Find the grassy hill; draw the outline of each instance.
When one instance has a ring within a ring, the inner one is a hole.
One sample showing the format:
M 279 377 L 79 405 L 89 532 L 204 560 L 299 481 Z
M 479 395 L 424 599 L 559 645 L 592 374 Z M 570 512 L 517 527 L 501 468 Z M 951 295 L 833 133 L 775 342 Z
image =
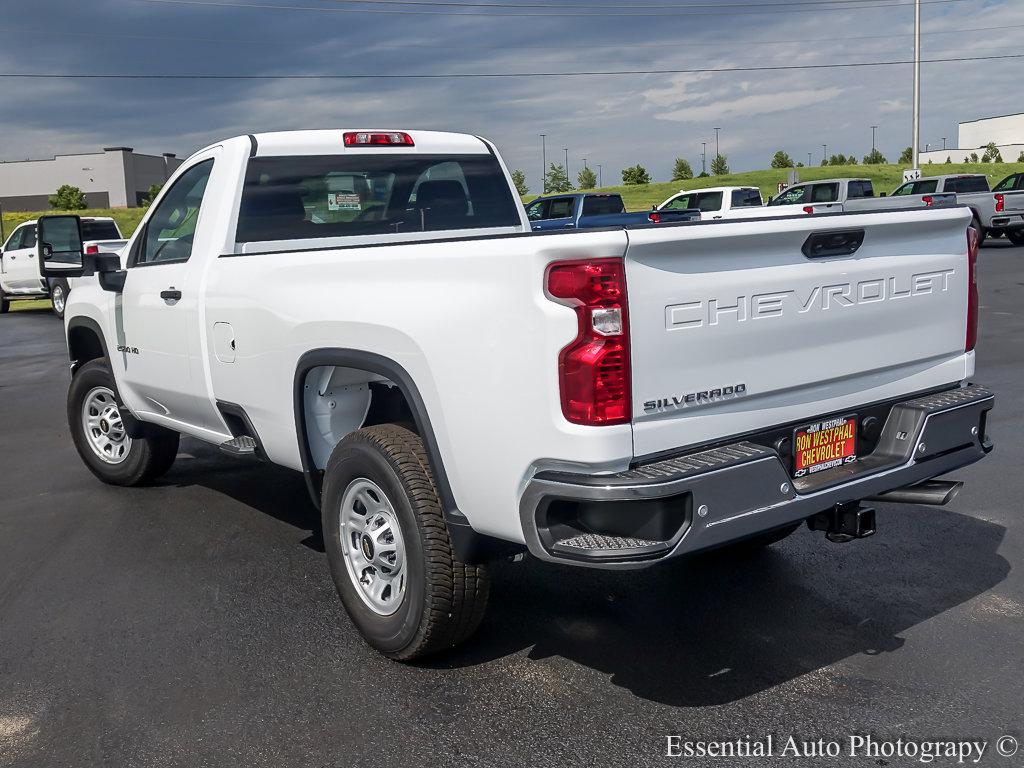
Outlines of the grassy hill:
M 114 218 L 123 234 L 127 237 L 135 230 L 147 209 L 143 208 L 120 208 L 116 209 L 94 209 L 82 211 L 72 211 L 83 216 L 104 216 Z M 5 236 L 10 235 L 14 227 L 25 221 L 38 218 L 39 215 L 61 213 L 57 211 L 46 211 L 42 212 L 3 212 L 3 229 Z
M 676 182 L 662 182 L 645 185 L 603 187 L 601 191 L 621 194 L 628 210 L 648 210 L 682 189 L 689 190 L 721 186 L 757 186 L 765 199 L 777 193 L 778 183 L 787 180 L 789 171 L 785 169 L 770 169 Z M 798 169 L 800 181 L 841 177 L 867 178 L 872 180 L 876 193 L 885 192 L 890 193 L 901 183 L 904 166 L 890 164 L 886 165 L 860 165 L 831 167 L 807 167 Z M 1011 173 L 1024 171 L 1024 163 L 978 164 L 935 164 L 923 166 L 922 172 L 924 176 L 942 175 L 952 173 L 979 173 L 988 175 L 991 187 Z M 539 195 L 529 194 L 522 199 L 528 202 Z

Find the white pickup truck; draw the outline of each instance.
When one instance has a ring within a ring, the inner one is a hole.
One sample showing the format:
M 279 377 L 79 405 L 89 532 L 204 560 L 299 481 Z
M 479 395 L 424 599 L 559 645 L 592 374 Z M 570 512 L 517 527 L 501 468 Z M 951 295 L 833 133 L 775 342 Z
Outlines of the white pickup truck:
M 55 277 L 44 280 L 40 272 L 36 246 L 36 220 L 29 220 L 17 226 L 0 249 L 0 314 L 7 312 L 12 300 L 51 298 L 55 315 L 63 317 L 70 284 L 65 277 Z M 111 252 L 122 248 L 126 243 L 115 221 L 108 217 L 86 217 L 81 219 L 82 236 L 86 253 Z
M 780 216 L 806 214 L 839 213 L 843 211 L 843 205 L 837 202 L 818 202 L 810 204 L 801 201 L 787 206 L 770 208 L 764 207 L 760 191 L 757 187 L 724 186 L 690 190 L 682 190 L 655 207 L 656 211 L 699 210 L 703 221 L 709 220 L 776 217 Z
M 1014 245 L 1024 245 L 1024 173 L 1015 173 L 1003 179 L 990 191 L 987 176 L 980 174 L 951 174 L 922 178 L 904 183 L 893 192 L 891 200 L 906 200 L 908 196 L 933 196 L 938 193 L 954 193 L 958 203 L 967 207 L 972 211 L 974 219 L 972 225 L 980 233 L 981 243 L 990 234 L 1005 234 Z
M 805 522 L 837 542 L 873 534 L 875 513 L 862 499 L 944 503 L 959 485 L 934 478 L 981 459 L 992 448 L 985 431 L 993 394 L 972 383 L 977 316 L 976 253 L 966 208 L 846 214 L 533 233 L 506 168 L 490 142 L 468 135 L 412 131 L 328 130 L 261 134 L 224 140 L 193 155 L 174 173 L 129 243 L 126 269 L 117 256 L 83 256 L 75 217 L 42 218 L 38 256 L 47 275 L 90 275 L 70 295 L 65 323 L 73 375 L 68 396 L 69 431 L 86 466 L 103 481 L 123 485 L 147 484 L 173 465 L 181 434 L 302 472 L 320 509 L 329 566 L 344 606 L 369 644 L 390 658 L 406 660 L 450 647 L 472 634 L 487 604 L 487 562 L 528 552 L 546 562 L 611 569 L 637 568 L 727 544 L 762 545 L 779 540 Z

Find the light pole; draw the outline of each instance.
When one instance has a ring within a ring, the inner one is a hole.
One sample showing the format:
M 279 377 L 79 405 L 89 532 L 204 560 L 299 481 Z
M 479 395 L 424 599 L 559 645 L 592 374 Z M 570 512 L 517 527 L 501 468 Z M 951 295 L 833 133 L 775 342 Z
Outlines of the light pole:
M 809 168 L 812 164 L 812 154 L 813 153 L 809 152 L 807 153 L 808 157 L 808 166 Z
M 706 174 L 706 147 L 707 143 L 706 141 L 702 141 L 702 174 Z
M 568 148 L 562 148 L 565 153 L 565 172 L 567 180 L 571 188 L 571 182 L 569 182 L 569 173 L 568 152 Z
M 719 141 L 719 131 L 722 129 L 719 127 L 715 127 L 714 129 L 716 136 L 715 143 L 716 141 L 716 158 L 720 156 Z
M 602 164 L 597 164 L 598 169 L 599 173 L 598 188 L 603 187 L 603 179 Z
M 921 38 L 921 7 L 920 0 L 915 0 L 915 14 L 914 37 L 915 42 L 914 65 L 914 97 L 913 118 L 912 167 L 917 170 L 919 163 L 920 106 L 921 95 L 920 90 Z
M 947 141 L 946 137 L 942 137 L 943 145 L 943 151 L 947 150 L 946 149 L 946 141 Z
M 547 181 L 546 144 L 546 134 L 539 134 L 542 139 L 542 184 L 543 194 L 547 194 L 546 179 Z
M 872 143 L 871 147 L 872 155 L 874 154 L 876 147 L 876 129 L 880 126 L 874 125 L 871 126 L 872 132 Z
M 824 165 L 828 158 L 827 151 L 827 144 L 823 144 L 823 165 Z

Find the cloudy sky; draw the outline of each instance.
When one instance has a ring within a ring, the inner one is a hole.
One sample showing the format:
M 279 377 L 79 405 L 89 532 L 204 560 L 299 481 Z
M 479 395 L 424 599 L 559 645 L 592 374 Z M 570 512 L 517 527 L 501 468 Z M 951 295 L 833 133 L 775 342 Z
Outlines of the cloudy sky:
M 411 74 L 504 73 L 562 73 L 583 71 L 720 69 L 904 60 L 913 57 L 913 5 L 908 0 L 570 0 L 231 0 L 0 0 L 0 73 L 391 75 L 390 79 L 224 80 L 0 80 L 5 108 L 0 113 L 0 159 L 13 160 L 126 144 L 142 152 L 174 151 L 182 156 L 221 137 L 276 129 L 378 126 L 444 129 L 483 134 L 495 140 L 511 166 L 524 169 L 534 190 L 541 169 L 539 133 L 547 133 L 548 160 L 562 159 L 568 146 L 573 176 L 586 156 L 591 166 L 601 163 L 605 184 L 616 182 L 622 167 L 640 162 L 659 180 L 668 179 L 676 155 L 699 167 L 702 139 L 713 153 L 715 125 L 721 127 L 721 148 L 735 171 L 763 168 L 779 147 L 806 163 L 808 151 L 820 163 L 823 142 L 835 151 L 862 156 L 871 148 L 871 125 L 878 125 L 877 144 L 892 160 L 911 141 L 911 66 L 615 76 L 412 79 Z M 924 65 L 922 144 L 955 146 L 957 121 L 1024 111 L 1024 58 Z M 923 57 L 927 59 L 1024 54 L 1024 0 L 923 0 Z

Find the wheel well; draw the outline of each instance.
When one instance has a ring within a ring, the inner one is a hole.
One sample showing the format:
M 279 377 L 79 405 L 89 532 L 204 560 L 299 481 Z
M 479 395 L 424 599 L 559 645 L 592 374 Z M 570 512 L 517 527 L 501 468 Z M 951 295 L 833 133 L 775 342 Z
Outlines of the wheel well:
M 91 328 L 84 326 L 74 326 L 69 329 L 68 336 L 69 357 L 76 369 L 89 361 L 102 358 L 106 356 L 103 344 L 96 332 Z
M 303 417 L 307 435 L 310 459 L 315 470 L 323 470 L 334 447 L 348 434 L 361 428 L 386 423 L 400 423 L 416 431 L 412 409 L 402 389 L 394 382 L 381 375 L 358 369 L 335 366 L 318 366 L 307 371 L 303 385 Z

